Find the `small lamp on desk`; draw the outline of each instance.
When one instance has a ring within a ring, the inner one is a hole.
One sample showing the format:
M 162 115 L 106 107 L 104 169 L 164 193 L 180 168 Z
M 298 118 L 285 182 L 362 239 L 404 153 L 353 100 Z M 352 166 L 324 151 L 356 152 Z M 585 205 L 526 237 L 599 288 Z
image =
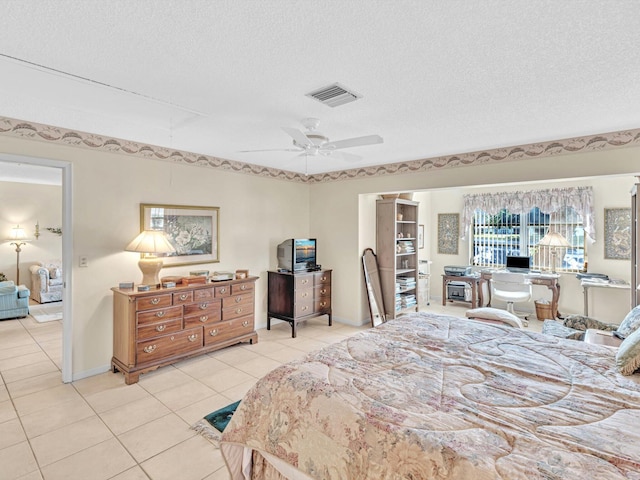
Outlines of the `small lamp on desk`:
M 555 274 L 556 272 L 556 264 L 557 248 L 563 248 L 570 247 L 571 245 L 564 236 L 554 231 L 549 230 L 549 232 L 540 240 L 539 245 L 543 247 L 551 247 L 552 273 Z
M 176 250 L 171 244 L 163 231 L 155 230 L 144 230 L 125 247 L 125 251 L 137 252 L 143 255 L 139 260 L 138 265 L 143 274 L 142 285 L 160 286 L 159 273 L 163 266 L 163 260 L 155 255 L 159 254 L 172 253 Z

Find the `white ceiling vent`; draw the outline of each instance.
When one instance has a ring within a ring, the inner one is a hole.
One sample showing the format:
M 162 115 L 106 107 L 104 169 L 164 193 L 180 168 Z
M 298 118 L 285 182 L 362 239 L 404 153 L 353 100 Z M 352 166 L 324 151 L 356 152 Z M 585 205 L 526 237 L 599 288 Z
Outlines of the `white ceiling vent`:
M 344 87 L 337 83 L 306 94 L 305 96 L 307 96 L 317 100 L 326 105 L 331 107 L 335 107 L 341 105 L 354 101 L 362 97 L 360 95 L 348 90 Z

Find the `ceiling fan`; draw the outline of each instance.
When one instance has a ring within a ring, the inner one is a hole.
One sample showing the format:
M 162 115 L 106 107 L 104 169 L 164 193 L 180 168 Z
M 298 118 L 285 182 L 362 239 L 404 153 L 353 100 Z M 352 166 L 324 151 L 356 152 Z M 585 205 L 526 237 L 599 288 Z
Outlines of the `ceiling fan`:
M 335 156 L 350 161 L 356 161 L 361 159 L 361 157 L 353 154 L 337 151 L 342 149 L 375 144 L 383 143 L 382 137 L 378 135 L 371 135 L 351 138 L 335 141 L 330 141 L 329 138 L 317 130 L 320 122 L 318 118 L 306 118 L 301 121 L 302 126 L 307 130 L 304 132 L 298 128 L 281 127 L 293 140 L 294 149 L 247 150 L 241 152 L 278 151 L 289 151 L 300 152 L 300 157 L 316 156 L 320 155 L 325 156 Z

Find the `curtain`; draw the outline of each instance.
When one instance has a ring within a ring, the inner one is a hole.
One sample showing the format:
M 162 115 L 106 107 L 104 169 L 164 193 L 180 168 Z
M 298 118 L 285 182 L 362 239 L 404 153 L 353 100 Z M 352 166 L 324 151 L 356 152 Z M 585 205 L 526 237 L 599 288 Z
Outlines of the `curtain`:
M 480 194 L 469 194 L 463 195 L 463 207 L 461 237 L 465 238 L 473 223 L 474 212 L 478 209 L 492 215 L 498 214 L 502 209 L 506 209 L 511 213 L 526 215 L 532 208 L 537 207 L 545 214 L 553 213 L 565 207 L 570 206 L 581 215 L 585 232 L 591 239 L 595 241 L 595 225 L 593 201 L 593 187 L 573 187 L 571 188 L 563 188 L 540 190 L 490 193 Z

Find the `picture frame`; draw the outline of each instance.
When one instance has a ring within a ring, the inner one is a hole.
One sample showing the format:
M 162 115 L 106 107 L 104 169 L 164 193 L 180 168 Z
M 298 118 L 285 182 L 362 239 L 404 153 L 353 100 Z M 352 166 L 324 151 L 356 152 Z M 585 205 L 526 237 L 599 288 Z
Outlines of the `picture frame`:
M 438 215 L 438 253 L 443 254 L 458 255 L 459 234 L 460 222 L 458 213 L 442 213 Z
M 418 229 L 418 248 L 420 249 L 424 249 L 424 224 L 419 224 Z
M 631 256 L 631 208 L 605 208 L 604 251 L 604 259 L 610 259 L 630 260 Z
M 140 230 L 162 230 L 176 250 L 175 253 L 157 255 L 163 258 L 164 267 L 169 267 L 220 262 L 219 235 L 219 223 L 220 211 L 219 207 L 154 204 L 142 203 L 140 207 Z

